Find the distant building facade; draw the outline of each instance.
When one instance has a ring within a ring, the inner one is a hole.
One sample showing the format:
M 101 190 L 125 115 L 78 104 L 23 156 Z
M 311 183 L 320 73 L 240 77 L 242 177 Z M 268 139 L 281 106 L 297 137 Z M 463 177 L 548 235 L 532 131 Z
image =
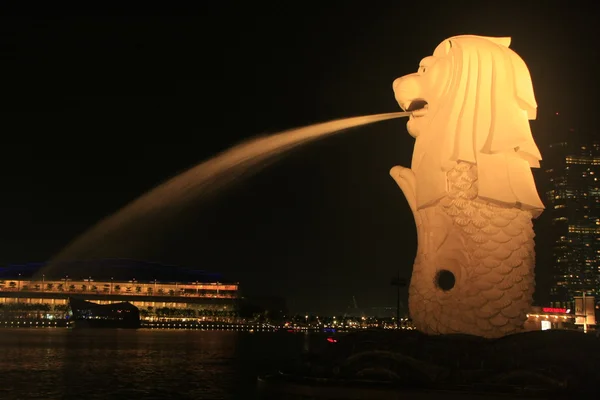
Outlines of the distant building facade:
M 60 276 L 45 276 L 43 264 L 29 264 L 8 266 L 0 268 L 0 315 L 5 318 L 39 318 L 45 316 L 50 319 L 60 319 L 66 317 L 68 297 L 74 297 L 100 304 L 107 304 L 127 301 L 139 308 L 143 318 L 150 320 L 168 320 L 172 318 L 185 318 L 209 321 L 229 321 L 237 315 L 236 304 L 238 296 L 238 284 L 233 282 L 223 282 L 218 275 L 198 270 L 173 266 L 167 266 L 130 260 L 107 260 L 97 260 L 78 265 L 69 265 L 68 273 Z
M 550 234 L 551 240 L 551 264 L 552 274 L 550 292 L 550 299 L 553 307 L 573 308 L 573 297 L 586 294 L 600 299 L 600 142 L 584 143 L 573 141 L 565 141 L 550 145 L 544 153 L 542 168 L 546 177 L 547 189 L 545 194 L 546 212 L 550 214 L 551 222 Z
M 543 307 L 538 307 L 534 306 L 527 315 L 527 319 L 524 325 L 524 329 L 527 331 L 554 329 L 575 329 L 574 323 L 575 319 L 574 314 L 569 312 L 573 311 L 565 308 Z

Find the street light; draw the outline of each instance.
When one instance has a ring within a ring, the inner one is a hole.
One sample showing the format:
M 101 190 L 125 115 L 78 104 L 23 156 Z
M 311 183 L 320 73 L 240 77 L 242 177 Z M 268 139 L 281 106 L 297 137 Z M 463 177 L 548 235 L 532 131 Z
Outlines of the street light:
M 407 283 L 406 279 L 400 277 L 400 273 L 398 270 L 398 274 L 397 277 L 392 278 L 391 283 L 392 286 L 396 286 L 397 288 L 397 297 L 396 318 L 396 323 L 399 328 L 400 326 L 400 290 L 401 288 L 406 286 L 408 284 Z

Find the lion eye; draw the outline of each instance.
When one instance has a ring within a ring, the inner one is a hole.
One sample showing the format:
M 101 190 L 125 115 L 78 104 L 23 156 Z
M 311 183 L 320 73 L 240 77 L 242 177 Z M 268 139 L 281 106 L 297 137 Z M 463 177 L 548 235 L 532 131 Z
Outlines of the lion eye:
M 427 67 L 422 67 L 420 68 L 421 72 L 421 73 L 425 73 L 427 71 Z

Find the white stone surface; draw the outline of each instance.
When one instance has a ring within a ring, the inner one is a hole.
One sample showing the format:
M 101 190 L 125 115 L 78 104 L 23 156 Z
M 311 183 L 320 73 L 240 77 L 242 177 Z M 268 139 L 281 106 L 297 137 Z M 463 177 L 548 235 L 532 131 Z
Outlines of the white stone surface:
M 444 40 L 435 50 L 432 56 L 422 59 L 418 72 L 396 79 L 393 84 L 396 100 L 403 109 L 412 113 L 407 126 L 409 133 L 416 138 L 411 168 L 396 166 L 390 172 L 406 197 L 417 223 L 418 249 L 409 290 L 409 310 L 416 327 L 428 334 L 464 333 L 493 338 L 521 331 L 531 305 L 534 288 L 534 235 L 531 218 L 539 215 L 544 207 L 537 192 L 530 168 L 539 166 L 541 156 L 531 134 L 529 119 L 535 119 L 537 107 L 529 72 L 523 60 L 509 48 L 510 38 L 495 38 L 467 35 Z M 451 271 L 455 279 L 454 286 L 447 291 L 439 286 L 438 277 L 441 270 Z

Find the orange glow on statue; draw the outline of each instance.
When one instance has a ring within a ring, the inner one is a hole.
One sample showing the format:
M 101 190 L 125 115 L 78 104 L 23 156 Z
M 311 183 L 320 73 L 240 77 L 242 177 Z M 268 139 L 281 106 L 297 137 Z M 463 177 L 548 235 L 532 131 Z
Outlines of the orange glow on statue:
M 396 79 L 393 84 L 396 100 L 403 109 L 413 112 L 407 125 L 409 133 L 416 139 L 411 168 L 396 166 L 389 171 L 404 193 L 415 217 L 419 244 L 409 291 L 409 307 L 412 319 L 419 330 L 432 334 L 462 333 L 490 337 L 499 337 L 522 330 L 534 291 L 534 235 L 531 218 L 539 216 L 544 207 L 537 192 L 531 171 L 531 167 L 538 167 L 541 156 L 531 134 L 529 119 L 535 119 L 537 107 L 529 72 L 523 60 L 509 48 L 510 38 L 495 38 L 466 35 L 446 39 L 435 50 L 432 56 L 422 59 L 418 72 Z

